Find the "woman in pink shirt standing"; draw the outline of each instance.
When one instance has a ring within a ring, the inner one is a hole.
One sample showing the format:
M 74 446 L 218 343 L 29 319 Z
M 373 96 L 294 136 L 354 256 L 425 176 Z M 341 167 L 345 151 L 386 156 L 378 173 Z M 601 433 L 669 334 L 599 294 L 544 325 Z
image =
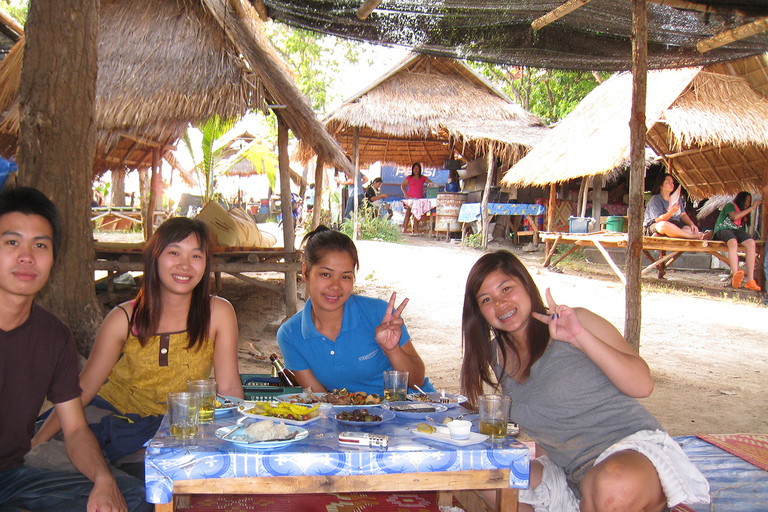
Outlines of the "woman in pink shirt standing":
M 428 177 L 422 175 L 422 169 L 421 164 L 417 162 L 412 165 L 412 173 L 404 179 L 401 186 L 405 199 L 419 199 L 424 198 L 424 189 L 427 183 L 431 183 Z M 405 214 L 403 225 L 403 233 L 407 232 L 411 215 L 411 207 L 404 202 Z M 418 224 L 414 218 L 414 225 L 413 232 L 418 233 Z

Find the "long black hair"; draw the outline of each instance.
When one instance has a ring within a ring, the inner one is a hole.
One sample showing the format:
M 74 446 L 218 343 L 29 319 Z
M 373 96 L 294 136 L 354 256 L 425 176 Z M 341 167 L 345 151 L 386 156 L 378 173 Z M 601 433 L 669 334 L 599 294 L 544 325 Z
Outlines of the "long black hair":
M 205 269 L 201 280 L 193 291 L 190 307 L 187 317 L 187 331 L 189 338 L 188 348 L 202 345 L 208 334 L 211 321 L 211 283 L 210 276 L 212 268 L 212 243 L 208 228 L 203 222 L 183 217 L 175 217 L 161 224 L 147 242 L 144 251 L 144 280 L 135 300 L 132 318 L 132 330 L 137 336 L 143 347 L 150 336 L 157 334 L 162 311 L 161 286 L 157 265 L 158 259 L 168 245 L 179 242 L 194 234 L 197 238 L 205 256 Z
M 752 197 L 750 193 L 745 191 L 740 191 L 735 197 L 732 202 L 742 211 L 747 208 L 746 201 L 747 203 L 747 199 L 750 199 L 750 206 Z M 742 219 L 742 224 L 746 227 L 750 226 L 750 215 L 745 215 Z
M 519 359 L 519 355 L 509 333 L 494 329 L 485 319 L 480 309 L 477 298 L 478 292 L 488 275 L 498 270 L 510 277 L 515 277 L 521 280 L 530 298 L 532 311 L 548 315 L 548 310 L 532 277 L 520 260 L 510 252 L 504 250 L 486 254 L 479 259 L 472 268 L 468 277 L 465 292 L 462 319 L 462 333 L 463 359 L 461 373 L 461 392 L 466 395 L 470 406 L 475 407 L 479 396 L 483 393 L 483 383 L 497 388 L 498 384 L 492 376 L 491 366 L 495 358 L 494 353 L 499 346 L 502 356 L 501 367 L 505 368 L 510 352 Z M 525 381 L 530 374 L 531 367 L 545 351 L 549 341 L 549 326 L 531 316 L 528 325 L 526 335 L 530 357 L 521 375 L 521 381 Z

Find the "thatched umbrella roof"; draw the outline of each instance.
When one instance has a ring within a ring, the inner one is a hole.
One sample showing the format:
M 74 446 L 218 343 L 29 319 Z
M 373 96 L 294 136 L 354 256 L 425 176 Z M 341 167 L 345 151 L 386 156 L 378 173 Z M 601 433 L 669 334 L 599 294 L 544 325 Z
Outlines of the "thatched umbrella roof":
M 298 137 L 303 137 L 329 160 L 344 165 L 346 161 L 338 145 L 324 130 L 304 97 L 292 81 L 287 68 L 262 32 L 258 17 L 246 1 L 232 2 L 223 0 L 102 0 L 100 15 L 97 88 L 94 120 L 97 127 L 97 152 L 93 172 L 98 175 L 108 169 L 127 169 L 146 168 L 152 165 L 153 151 L 170 152 L 190 124 L 197 125 L 215 113 L 222 117 L 239 117 L 249 108 L 266 109 L 266 103 L 285 105 L 280 111 L 285 121 Z M 18 112 L 17 95 L 23 49 L 23 39 L 0 65 L 0 154 L 7 157 L 15 153 L 18 130 Z
M 388 73 L 345 102 L 323 119 L 326 127 L 348 154 L 352 154 L 354 128 L 359 128 L 360 147 L 359 152 L 361 166 L 379 161 L 404 165 L 419 162 L 429 166 L 441 166 L 451 155 L 449 140 L 454 140 L 454 150 L 468 160 L 485 153 L 492 147 L 496 156 L 509 163 L 516 161 L 542 138 L 547 129 L 539 118 L 524 110 L 463 63 L 454 59 L 414 54 L 405 59 Z M 302 162 L 314 156 L 306 144 L 300 143 L 294 156 Z
M 768 99 L 755 89 L 743 78 L 695 68 L 649 72 L 646 115 L 648 130 L 647 142 L 665 161 L 693 198 L 701 199 L 717 194 L 733 194 L 741 190 L 759 191 L 767 164 L 765 149 L 768 145 Z M 532 151 L 504 175 L 503 184 L 520 186 L 557 183 L 580 177 L 611 173 L 629 158 L 629 128 L 631 76 L 623 72 L 613 77 L 597 88 Z

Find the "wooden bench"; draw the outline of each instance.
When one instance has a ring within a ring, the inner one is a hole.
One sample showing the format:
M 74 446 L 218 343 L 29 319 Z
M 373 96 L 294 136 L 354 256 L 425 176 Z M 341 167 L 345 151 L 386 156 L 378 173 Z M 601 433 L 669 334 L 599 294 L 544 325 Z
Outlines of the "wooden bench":
M 242 274 L 249 272 L 301 272 L 301 264 L 297 252 L 287 252 L 282 248 L 255 248 L 214 246 L 213 255 L 213 269 L 215 273 L 215 290 L 221 290 L 220 278 L 222 271 L 248 283 L 274 290 L 283 291 L 283 287 L 250 277 Z M 94 242 L 95 263 L 93 269 L 107 272 L 107 276 L 96 281 L 96 285 L 105 282 L 110 295 L 114 290 L 114 279 L 125 272 L 134 271 L 143 271 L 143 243 L 118 243 Z M 292 300 L 286 296 L 286 301 Z
M 602 231 L 584 234 L 549 232 L 540 232 L 543 241 L 553 243 L 545 257 L 544 266 L 555 265 L 580 247 L 593 246 L 602 254 L 622 283 L 626 286 L 626 279 L 622 271 L 613 261 L 606 249 L 611 248 L 626 248 L 628 243 L 628 237 L 627 233 L 606 232 Z M 727 258 L 721 253 L 727 253 L 727 244 L 721 241 L 713 240 L 695 240 L 664 237 L 653 237 L 643 236 L 643 253 L 652 263 L 643 269 L 641 273 L 644 274 L 655 268 L 658 273 L 658 278 L 662 279 L 666 272 L 666 267 L 686 252 L 701 252 L 710 254 L 727 264 Z M 574 246 L 550 263 L 557 246 L 562 243 Z M 759 261 L 765 242 L 756 240 L 757 250 L 757 261 Z M 657 259 L 649 251 L 660 251 Z

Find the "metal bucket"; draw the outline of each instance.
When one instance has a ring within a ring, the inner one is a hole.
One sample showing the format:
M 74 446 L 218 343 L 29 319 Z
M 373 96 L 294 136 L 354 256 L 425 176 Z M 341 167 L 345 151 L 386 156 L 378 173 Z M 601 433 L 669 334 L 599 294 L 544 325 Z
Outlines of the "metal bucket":
M 437 197 L 436 218 L 435 231 L 461 232 L 461 223 L 458 222 L 459 213 L 462 205 L 466 202 L 466 193 L 438 193 Z

